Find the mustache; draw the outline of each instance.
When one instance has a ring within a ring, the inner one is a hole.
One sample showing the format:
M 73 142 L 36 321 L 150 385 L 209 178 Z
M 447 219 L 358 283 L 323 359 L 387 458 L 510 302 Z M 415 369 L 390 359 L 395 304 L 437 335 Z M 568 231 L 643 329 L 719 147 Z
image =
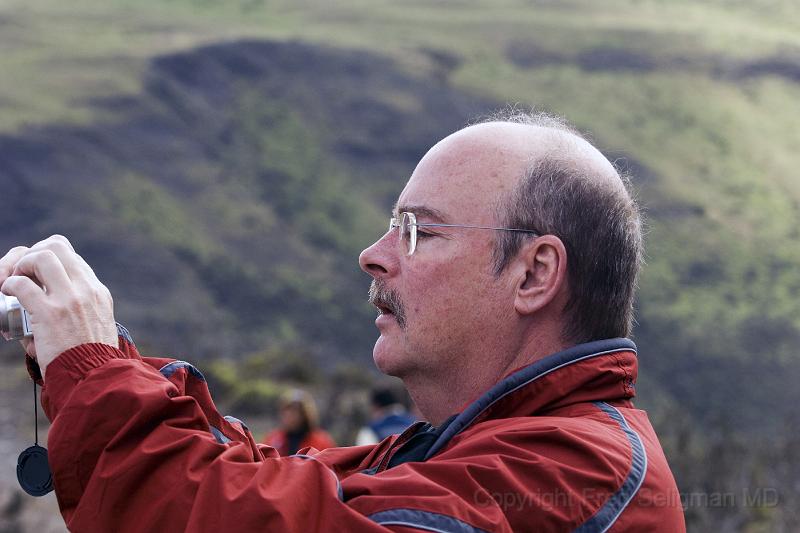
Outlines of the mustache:
M 377 280 L 373 279 L 369 289 L 368 302 L 378 308 L 382 307 L 388 309 L 395 317 L 401 328 L 405 328 L 405 311 L 403 303 L 398 292 L 392 289 L 387 288 L 385 282 L 381 280 Z

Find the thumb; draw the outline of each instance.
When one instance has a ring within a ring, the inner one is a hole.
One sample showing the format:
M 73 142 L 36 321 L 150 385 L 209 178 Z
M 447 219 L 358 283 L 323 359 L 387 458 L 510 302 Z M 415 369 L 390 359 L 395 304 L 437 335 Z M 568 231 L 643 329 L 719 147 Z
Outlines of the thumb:
M 36 349 L 34 339 L 30 338 L 25 338 L 20 340 L 20 344 L 21 343 L 26 353 L 30 357 L 35 360 L 36 358 Z

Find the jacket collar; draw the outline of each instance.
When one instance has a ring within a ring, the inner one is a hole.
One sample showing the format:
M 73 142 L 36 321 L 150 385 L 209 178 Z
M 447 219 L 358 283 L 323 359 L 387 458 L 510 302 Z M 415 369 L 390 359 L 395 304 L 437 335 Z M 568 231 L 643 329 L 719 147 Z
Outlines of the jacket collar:
M 510 374 L 469 405 L 450 422 L 425 455 L 426 460 L 442 449 L 452 438 L 474 424 L 487 419 L 534 415 L 573 403 L 632 398 L 635 394 L 634 385 L 637 374 L 636 345 L 630 340 L 621 338 L 596 341 L 581 344 L 538 360 Z

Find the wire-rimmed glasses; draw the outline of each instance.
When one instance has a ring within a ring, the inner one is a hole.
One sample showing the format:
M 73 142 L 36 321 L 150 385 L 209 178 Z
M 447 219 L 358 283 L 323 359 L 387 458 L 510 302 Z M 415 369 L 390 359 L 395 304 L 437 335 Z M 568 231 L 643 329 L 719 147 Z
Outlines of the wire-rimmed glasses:
M 410 212 L 403 212 L 397 217 L 390 218 L 389 227 L 389 231 L 399 228 L 399 240 L 405 243 L 408 256 L 412 255 L 416 249 L 417 241 L 417 227 L 452 227 L 478 229 L 501 231 L 512 231 L 529 233 L 538 236 L 536 232 L 532 230 L 513 228 L 492 227 L 472 225 L 433 223 L 418 223 L 415 214 Z

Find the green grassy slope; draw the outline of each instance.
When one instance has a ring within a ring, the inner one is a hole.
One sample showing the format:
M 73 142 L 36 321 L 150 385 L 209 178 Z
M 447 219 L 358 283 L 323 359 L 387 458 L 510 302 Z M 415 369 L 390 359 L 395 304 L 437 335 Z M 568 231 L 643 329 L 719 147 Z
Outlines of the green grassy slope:
M 212 42 L 241 37 L 297 38 L 316 43 L 365 48 L 405 60 L 411 66 L 422 68 L 429 62 L 418 50 L 425 48 L 450 51 L 465 59 L 464 69 L 480 76 L 471 83 L 481 90 L 491 90 L 496 83 L 515 71 L 503 59 L 506 44 L 519 39 L 537 42 L 541 48 L 570 54 L 598 46 L 640 47 L 666 55 L 679 55 L 701 60 L 716 55 L 743 60 L 800 48 L 800 23 L 791 14 L 797 9 L 794 1 L 712 2 L 619 0 L 600 3 L 588 1 L 400 2 L 305 2 L 239 0 L 222 4 L 198 0 L 174 0 L 169 2 L 114 0 L 83 0 L 72 2 L 6 0 L 0 7 L 0 69 L 6 81 L 0 87 L 0 100 L 5 106 L 0 128 L 7 129 L 30 122 L 50 122 L 55 119 L 86 120 L 92 112 L 84 106 L 92 96 L 136 92 L 148 57 Z

